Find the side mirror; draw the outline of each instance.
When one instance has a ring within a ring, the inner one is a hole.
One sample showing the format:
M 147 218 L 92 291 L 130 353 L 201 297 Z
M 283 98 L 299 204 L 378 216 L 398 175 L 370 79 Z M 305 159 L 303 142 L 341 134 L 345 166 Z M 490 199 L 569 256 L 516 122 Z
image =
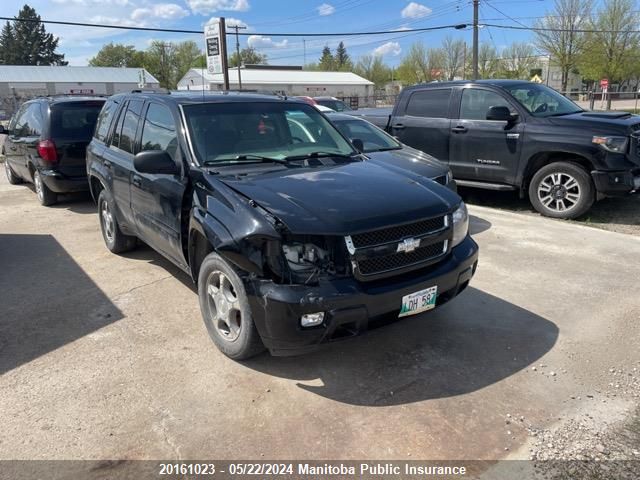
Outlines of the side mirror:
M 352 139 L 351 143 L 353 144 L 353 145 L 359 152 L 363 152 L 364 148 L 363 140 L 355 138 L 357 139 Z
M 174 175 L 179 173 L 178 167 L 176 163 L 166 151 L 162 150 L 149 150 L 140 152 L 134 156 L 134 166 L 137 171 L 141 173 Z
M 491 106 L 486 115 L 487 120 L 501 121 L 512 122 L 517 119 L 517 115 L 512 115 L 508 107 L 504 106 Z

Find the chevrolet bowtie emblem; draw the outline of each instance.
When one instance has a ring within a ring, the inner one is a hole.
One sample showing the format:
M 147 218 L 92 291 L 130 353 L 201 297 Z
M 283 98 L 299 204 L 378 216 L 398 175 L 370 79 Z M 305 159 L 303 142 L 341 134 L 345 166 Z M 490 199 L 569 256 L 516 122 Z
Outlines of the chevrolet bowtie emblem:
M 418 239 L 411 238 L 407 238 L 398 244 L 397 251 L 398 252 L 403 252 L 408 253 L 413 251 L 417 248 L 418 248 L 420 244 L 420 240 Z

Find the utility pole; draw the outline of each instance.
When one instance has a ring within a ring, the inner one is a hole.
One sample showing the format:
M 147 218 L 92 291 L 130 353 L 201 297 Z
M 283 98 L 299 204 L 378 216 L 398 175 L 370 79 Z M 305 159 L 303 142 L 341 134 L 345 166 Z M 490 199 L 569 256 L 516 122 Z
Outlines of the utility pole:
M 473 80 L 477 80 L 479 75 L 478 74 L 478 18 L 479 4 L 479 0 L 473 0 L 473 51 L 472 55 L 473 71 Z
M 221 59 L 224 86 L 224 90 L 227 91 L 230 89 L 229 82 L 228 61 L 227 56 L 226 29 L 225 17 L 221 17 L 219 21 L 219 27 Z
M 306 66 L 306 39 L 303 38 L 303 70 Z
M 241 71 L 241 67 L 242 61 L 240 53 L 240 48 L 238 31 L 241 29 L 246 29 L 246 26 L 235 25 L 231 26 L 230 24 L 229 28 L 235 29 L 236 43 L 236 51 L 238 64 L 237 65 L 239 90 L 242 90 Z

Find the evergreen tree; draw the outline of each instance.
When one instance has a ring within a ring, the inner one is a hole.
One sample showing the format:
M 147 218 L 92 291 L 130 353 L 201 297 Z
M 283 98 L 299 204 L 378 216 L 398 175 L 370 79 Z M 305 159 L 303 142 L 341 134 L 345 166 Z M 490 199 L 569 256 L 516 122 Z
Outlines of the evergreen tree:
M 15 59 L 14 40 L 14 32 L 12 27 L 10 23 L 6 22 L 0 34 L 0 64 L 11 65 L 16 63 Z
M 47 33 L 40 17 L 32 7 L 24 5 L 12 25 L 7 23 L 0 34 L 0 63 L 22 65 L 67 65 L 63 54 L 56 53 L 59 39 L 51 34 Z
M 338 46 L 336 50 L 335 61 L 335 65 L 338 70 L 350 70 L 352 66 L 351 61 L 343 42 L 341 41 Z
M 322 51 L 322 54 L 318 66 L 320 71 L 333 71 L 335 68 L 335 60 L 333 56 L 329 47 L 325 46 Z

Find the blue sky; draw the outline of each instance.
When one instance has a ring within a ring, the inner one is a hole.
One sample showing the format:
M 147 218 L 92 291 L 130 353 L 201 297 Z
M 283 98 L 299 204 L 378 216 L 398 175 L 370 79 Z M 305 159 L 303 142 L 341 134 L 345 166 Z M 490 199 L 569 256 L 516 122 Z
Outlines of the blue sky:
M 243 23 L 252 37 L 241 37 L 241 46 L 249 44 L 268 56 L 270 63 L 300 65 L 304 60 L 303 39 L 294 37 L 271 37 L 263 33 L 354 32 L 372 30 L 398 30 L 392 34 L 362 37 L 347 37 L 343 39 L 352 58 L 371 53 L 381 54 L 388 64 L 397 65 L 413 41 L 421 40 L 428 46 L 438 46 L 446 34 L 461 38 L 471 44 L 472 34 L 470 29 L 465 31 L 447 30 L 413 34 L 402 33 L 402 29 L 472 22 L 471 0 L 233 0 L 168 0 L 164 1 L 136 0 L 33 0 L 28 3 L 36 9 L 43 19 L 126 25 L 200 30 L 210 19 L 225 16 L 228 24 Z M 202 45 L 203 37 L 199 35 L 141 32 L 46 25 L 47 30 L 60 37 L 60 50 L 72 65 L 84 65 L 106 42 L 131 44 L 143 50 L 154 39 L 169 41 L 193 40 Z M 481 0 L 480 18 L 492 23 L 528 25 L 553 7 L 553 0 Z M 495 45 L 499 50 L 512 41 L 531 41 L 530 32 L 481 28 L 480 39 Z M 324 44 L 334 49 L 341 38 L 309 38 L 305 38 L 307 62 L 317 61 Z M 3 15 L 15 16 L 26 0 L 3 0 Z M 236 40 L 229 38 L 230 49 Z

